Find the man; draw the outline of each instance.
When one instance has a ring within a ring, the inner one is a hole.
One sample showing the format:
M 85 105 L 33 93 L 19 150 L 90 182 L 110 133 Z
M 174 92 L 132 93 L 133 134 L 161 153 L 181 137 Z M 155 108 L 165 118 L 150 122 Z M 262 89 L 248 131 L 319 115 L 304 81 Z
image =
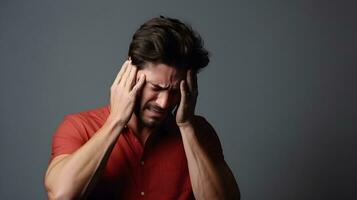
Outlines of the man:
M 67 115 L 54 134 L 52 148 L 51 160 L 45 176 L 45 185 L 49 199 L 206 199 L 240 199 L 238 186 L 230 169 L 224 160 L 220 142 L 214 130 L 208 122 L 202 117 L 194 115 L 195 106 L 198 93 L 197 82 L 197 72 L 209 63 L 208 52 L 204 49 L 199 35 L 188 26 L 176 19 L 158 17 L 150 20 L 141 26 L 134 35 L 129 48 L 128 60 L 124 62 L 110 89 L 110 105 L 100 108 L 74 114 Z

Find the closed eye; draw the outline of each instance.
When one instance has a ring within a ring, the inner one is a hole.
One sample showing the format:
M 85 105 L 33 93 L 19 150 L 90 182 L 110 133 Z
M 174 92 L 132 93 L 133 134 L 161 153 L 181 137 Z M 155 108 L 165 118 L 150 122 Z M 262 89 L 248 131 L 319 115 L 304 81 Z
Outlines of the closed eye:
M 150 88 L 154 91 L 158 91 L 162 90 L 162 88 L 154 86 L 153 86 Z

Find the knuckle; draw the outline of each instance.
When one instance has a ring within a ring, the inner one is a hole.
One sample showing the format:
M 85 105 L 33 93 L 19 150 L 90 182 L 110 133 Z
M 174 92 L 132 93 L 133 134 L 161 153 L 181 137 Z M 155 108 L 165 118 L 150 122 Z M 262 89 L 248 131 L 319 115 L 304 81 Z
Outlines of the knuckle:
M 130 102 L 134 102 L 135 98 L 135 97 L 134 93 L 130 93 L 127 97 L 127 98 Z

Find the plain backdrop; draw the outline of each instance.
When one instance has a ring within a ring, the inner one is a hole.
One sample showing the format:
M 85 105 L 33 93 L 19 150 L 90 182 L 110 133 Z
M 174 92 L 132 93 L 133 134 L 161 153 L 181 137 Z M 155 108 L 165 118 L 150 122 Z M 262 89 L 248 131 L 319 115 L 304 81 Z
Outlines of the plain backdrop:
M 236 178 L 244 200 L 356 199 L 356 157 L 357 105 L 356 54 L 357 50 L 356 1 L 284 1 L 243 0 L 229 1 L 186 0 L 174 1 L 157 0 L 149 1 L 34 1 L 0 0 L 0 7 L 0 163 L 0 199 L 46 199 L 43 180 L 50 153 L 51 139 L 54 131 L 65 115 L 108 104 L 109 88 L 126 56 L 132 35 L 138 27 L 148 19 L 161 15 L 177 18 L 189 24 L 201 34 L 211 55 L 210 65 L 199 74 L 199 94 L 197 113 L 206 117 L 216 129 L 223 147 L 225 158 Z

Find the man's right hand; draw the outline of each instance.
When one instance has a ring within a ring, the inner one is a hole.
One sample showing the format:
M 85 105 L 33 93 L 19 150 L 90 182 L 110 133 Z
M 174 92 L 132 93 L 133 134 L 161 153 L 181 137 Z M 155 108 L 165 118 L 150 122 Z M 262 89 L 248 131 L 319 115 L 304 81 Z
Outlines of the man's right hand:
M 130 60 L 126 60 L 123 65 L 112 85 L 110 91 L 110 113 L 108 119 L 110 122 L 117 123 L 123 126 L 125 126 L 129 120 L 133 112 L 135 102 L 138 94 L 141 90 L 145 82 L 145 76 L 143 73 L 138 80 L 139 81 L 135 81 L 138 68 L 132 64 Z

